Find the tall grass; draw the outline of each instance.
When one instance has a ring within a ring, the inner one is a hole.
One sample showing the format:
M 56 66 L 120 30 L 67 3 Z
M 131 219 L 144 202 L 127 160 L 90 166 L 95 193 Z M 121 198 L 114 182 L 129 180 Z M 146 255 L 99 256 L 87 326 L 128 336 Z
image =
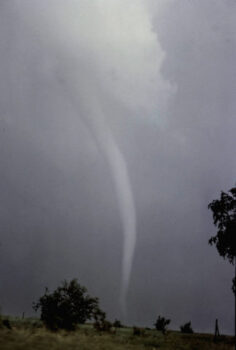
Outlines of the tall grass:
M 179 332 L 168 332 L 165 336 L 155 330 L 143 330 L 140 336 L 134 336 L 132 328 L 122 328 L 116 329 L 116 332 L 111 333 L 99 333 L 93 329 L 92 325 L 87 325 L 81 326 L 74 332 L 58 331 L 60 332 L 51 332 L 47 330 L 42 326 L 41 322 L 35 319 L 19 319 L 15 318 L 10 320 L 12 326 L 11 330 L 4 328 L 0 328 L 0 350 L 7 350 L 73 350 L 121 350 L 125 349 L 130 350 L 204 350 L 234 350 L 233 337 L 223 337 L 219 339 L 218 343 L 214 343 L 213 336 L 197 334 L 186 335 Z

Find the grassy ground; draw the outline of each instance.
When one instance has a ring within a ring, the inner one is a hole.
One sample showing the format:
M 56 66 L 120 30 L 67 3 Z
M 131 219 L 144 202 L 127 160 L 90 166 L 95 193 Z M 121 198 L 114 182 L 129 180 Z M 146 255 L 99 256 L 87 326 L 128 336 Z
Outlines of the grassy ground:
M 213 340 L 213 336 L 204 334 L 197 334 L 189 335 L 178 332 L 169 332 L 164 336 L 160 333 L 154 330 L 145 330 L 143 335 L 137 336 L 133 336 L 133 328 L 125 328 L 117 329 L 115 333 L 99 333 L 90 326 L 82 326 L 76 331 L 71 333 L 63 331 L 54 333 L 46 330 L 38 320 L 31 319 L 19 320 L 15 319 L 10 321 L 12 328 L 11 330 L 5 327 L 0 329 L 0 349 L 3 350 L 32 350 L 73 350 L 121 350 L 125 349 L 130 350 L 189 350 L 234 350 L 233 338 L 224 336 L 215 344 Z

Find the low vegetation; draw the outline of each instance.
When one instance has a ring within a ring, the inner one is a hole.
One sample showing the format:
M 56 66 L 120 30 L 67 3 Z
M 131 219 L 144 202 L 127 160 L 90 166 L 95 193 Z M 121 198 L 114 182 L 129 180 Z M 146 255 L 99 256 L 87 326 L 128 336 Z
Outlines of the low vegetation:
M 181 332 L 184 333 L 192 334 L 193 332 L 192 325 L 191 327 L 191 322 L 187 322 L 187 323 L 181 326 L 180 327 Z
M 193 333 L 191 322 L 189 322 L 180 327 L 180 332 L 169 331 L 166 327 L 170 324 L 171 320 L 159 315 L 154 325 L 155 329 L 136 327 L 126 327 L 117 319 L 112 323 L 106 319 L 106 313 L 99 308 L 99 302 L 98 298 L 90 297 L 86 288 L 77 283 L 77 279 L 70 282 L 64 281 L 60 286 L 51 293 L 46 289 L 45 294 L 39 298 L 38 302 L 34 304 L 33 308 L 41 311 L 40 319 L 36 318 L 25 318 L 23 313 L 22 318 L 4 317 L 0 317 L 0 350 L 29 350 L 33 349 L 40 350 L 92 350 L 119 350 L 123 349 L 132 350 L 170 350 L 174 349 L 183 350 L 234 350 L 234 341 L 233 337 L 221 336 L 215 337 L 211 335 Z
M 0 328 L 0 350 L 29 350 L 33 349 L 40 350 L 96 350 L 171 350 L 175 349 L 182 350 L 234 350 L 233 337 L 223 336 L 222 335 L 215 344 L 213 335 L 201 334 L 183 334 L 180 332 L 167 331 L 165 335 L 161 332 L 154 329 L 135 328 L 139 330 L 138 334 L 134 334 L 134 328 L 116 328 L 112 327 L 109 331 L 98 331 L 90 324 L 84 324 L 77 327 L 75 331 L 60 330 L 56 332 L 51 331 L 46 328 L 40 320 L 36 319 L 27 319 L 8 318 L 11 329 L 6 327 Z
M 156 329 L 156 330 L 160 331 L 164 334 L 165 334 L 167 329 L 167 325 L 169 325 L 171 321 L 170 319 L 166 319 L 165 317 L 158 316 L 158 318 L 155 324 L 154 325 Z

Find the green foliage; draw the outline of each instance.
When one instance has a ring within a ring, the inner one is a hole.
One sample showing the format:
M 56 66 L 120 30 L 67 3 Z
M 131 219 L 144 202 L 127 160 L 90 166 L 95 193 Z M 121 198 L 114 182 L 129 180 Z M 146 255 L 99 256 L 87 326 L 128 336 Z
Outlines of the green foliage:
M 123 326 L 121 322 L 119 320 L 115 319 L 115 321 L 113 323 L 113 327 L 118 328 L 122 328 Z
M 171 320 L 169 319 L 165 319 L 164 317 L 158 316 L 158 318 L 155 324 L 154 325 L 156 329 L 156 330 L 161 331 L 164 335 L 166 332 L 166 327 L 169 323 L 170 325 Z
M 145 334 L 145 330 L 141 328 L 134 326 L 133 329 L 133 335 L 136 336 L 144 336 Z
M 213 200 L 207 207 L 212 210 L 214 223 L 218 230 L 216 235 L 209 239 L 209 244 L 215 245 L 219 253 L 224 259 L 227 258 L 232 265 L 234 262 L 236 267 L 236 186 L 227 193 L 221 192 L 221 196 L 219 200 Z M 233 280 L 232 289 L 236 297 L 236 275 Z
M 5 317 L 2 317 L 1 312 L 1 308 L 0 311 L 0 329 L 6 328 L 10 330 L 12 329 L 11 324 L 9 319 Z
M 207 207 L 212 210 L 214 223 L 218 230 L 217 235 L 210 238 L 209 242 L 211 245 L 215 244 L 217 249 L 219 253 L 223 258 L 227 258 L 232 265 L 236 256 L 236 188 L 232 188 L 228 193 L 221 192 L 221 196 L 219 200 L 213 200 Z
M 9 320 L 7 319 L 3 319 L 2 321 L 2 325 L 8 329 L 11 330 L 12 328 Z
M 141 331 L 139 327 L 134 326 L 133 329 L 133 335 L 138 336 L 142 335 L 141 334 Z
M 234 277 L 232 281 L 233 282 L 232 286 L 232 290 L 235 295 L 236 295 L 236 277 Z
M 191 322 L 189 322 L 181 326 L 180 327 L 181 333 L 185 333 L 192 334 L 193 332 L 193 330 L 191 326 Z
M 94 324 L 94 328 L 98 331 L 104 331 L 109 332 L 111 330 L 112 326 L 112 324 L 107 320 L 106 319 L 106 313 L 102 311 L 98 308 L 97 308 L 94 313 L 93 316 L 95 321 Z
M 87 293 L 87 289 L 79 284 L 75 278 L 70 282 L 64 281 L 54 292 L 50 293 L 47 287 L 45 293 L 42 297 L 41 296 L 38 302 L 33 305 L 34 311 L 41 310 L 41 319 L 47 328 L 53 330 L 63 329 L 70 330 L 74 330 L 78 323 L 85 323 L 85 321 L 92 318 L 94 312 L 98 307 L 98 299 L 90 297 Z
M 7 350 L 13 349 L 22 350 L 30 350 L 34 349 L 41 350 L 70 350 L 74 349 L 85 350 L 102 350 L 106 349 L 113 350 L 171 350 L 175 349 L 182 350 L 234 350 L 234 337 L 222 336 L 216 344 L 213 335 L 205 334 L 183 334 L 179 332 L 168 332 L 168 337 L 161 334 L 157 334 L 155 330 L 146 331 L 144 336 L 133 336 L 133 328 L 123 328 L 117 329 L 115 334 L 111 332 L 96 332 L 92 326 L 88 324 L 83 325 L 74 332 L 68 332 L 60 329 L 57 333 L 48 330 L 43 327 L 39 328 L 31 328 L 30 323 L 32 320 L 25 318 L 25 320 L 18 318 L 12 331 L 5 328 L 0 329 L 0 350 Z

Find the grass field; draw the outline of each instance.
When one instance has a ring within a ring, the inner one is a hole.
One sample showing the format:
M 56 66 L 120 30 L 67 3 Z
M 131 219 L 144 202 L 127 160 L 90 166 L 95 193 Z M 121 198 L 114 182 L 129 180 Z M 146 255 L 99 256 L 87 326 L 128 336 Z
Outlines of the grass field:
M 233 337 L 223 336 L 215 344 L 212 335 L 202 334 L 182 334 L 179 332 L 169 331 L 165 336 L 155 330 L 143 330 L 143 335 L 133 335 L 133 328 L 124 328 L 116 329 L 116 332 L 106 333 L 99 333 L 93 329 L 93 327 L 89 325 L 80 326 L 75 332 L 67 332 L 63 331 L 55 332 L 51 332 L 45 329 L 38 320 L 30 319 L 20 320 L 22 319 L 14 319 L 10 321 L 12 329 L 8 329 L 5 327 L 0 329 L 0 350 L 7 350 L 15 349 L 20 350 L 44 350 L 48 349 L 53 350 L 70 350 L 74 349 L 83 350 L 119 350 L 123 349 L 132 350 L 163 350 L 211 350 L 215 349 L 220 350 L 234 350 Z

